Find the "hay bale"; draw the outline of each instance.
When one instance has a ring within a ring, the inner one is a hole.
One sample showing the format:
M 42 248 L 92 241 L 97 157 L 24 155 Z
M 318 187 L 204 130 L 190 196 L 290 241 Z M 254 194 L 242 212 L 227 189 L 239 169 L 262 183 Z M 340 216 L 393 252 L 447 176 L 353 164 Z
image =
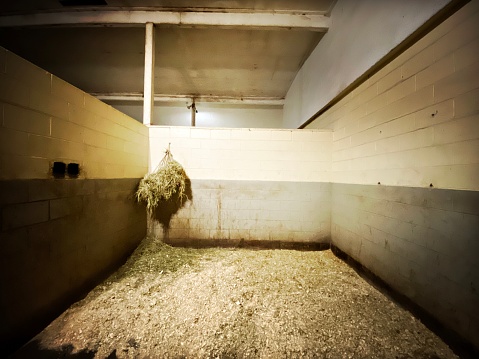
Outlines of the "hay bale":
M 171 199 L 175 194 L 179 201 L 182 201 L 188 197 L 185 192 L 186 186 L 187 175 L 181 164 L 174 160 L 172 155 L 169 149 L 167 149 L 164 157 L 155 171 L 144 176 L 144 177 L 140 182 L 136 195 L 137 201 L 146 203 L 147 209 L 151 216 L 161 202 L 165 202 Z

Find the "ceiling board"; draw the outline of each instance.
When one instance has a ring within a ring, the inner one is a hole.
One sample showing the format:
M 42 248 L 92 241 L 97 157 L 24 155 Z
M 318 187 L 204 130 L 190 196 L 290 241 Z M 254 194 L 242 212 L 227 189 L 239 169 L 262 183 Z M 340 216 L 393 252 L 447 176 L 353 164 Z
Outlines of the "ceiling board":
M 284 98 L 299 69 L 324 35 L 324 33 L 305 29 L 261 29 L 244 26 L 235 29 L 216 26 L 197 26 L 156 25 L 156 39 L 155 94 L 167 96 L 205 96 L 237 99 L 243 97 L 277 99 Z M 13 26 L 0 29 L 0 45 L 89 93 L 139 96 L 143 93 L 143 79 L 145 31 L 144 26 L 130 27 L 116 26 L 74 27 L 57 27 L 53 26 L 23 27 Z M 174 8 L 178 11 L 194 10 L 239 11 L 314 13 L 327 13 L 334 4 L 335 0 L 261 0 L 257 1 L 161 0 L 107 0 L 108 6 L 96 8 L 126 11 L 138 9 L 153 9 L 162 10 Z M 75 8 L 63 7 L 55 0 L 26 0 L 19 2 L 0 2 L 0 16 L 10 12 L 22 14 L 59 10 L 75 12 Z

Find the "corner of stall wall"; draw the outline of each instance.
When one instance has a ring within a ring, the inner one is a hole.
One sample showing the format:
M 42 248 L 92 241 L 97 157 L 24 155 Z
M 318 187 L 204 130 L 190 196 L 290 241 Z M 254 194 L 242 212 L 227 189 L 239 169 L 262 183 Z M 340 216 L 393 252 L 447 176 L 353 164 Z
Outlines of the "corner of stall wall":
M 283 247 L 320 246 L 329 245 L 330 231 L 330 175 L 332 131 L 292 130 L 151 126 L 150 131 L 150 170 L 160 162 L 166 147 L 171 143 L 171 151 L 175 159 L 182 164 L 191 180 L 192 199 L 185 204 L 165 227 L 156 222 L 150 225 L 151 230 L 171 243 L 205 246 L 213 245 L 232 246 L 243 244 Z

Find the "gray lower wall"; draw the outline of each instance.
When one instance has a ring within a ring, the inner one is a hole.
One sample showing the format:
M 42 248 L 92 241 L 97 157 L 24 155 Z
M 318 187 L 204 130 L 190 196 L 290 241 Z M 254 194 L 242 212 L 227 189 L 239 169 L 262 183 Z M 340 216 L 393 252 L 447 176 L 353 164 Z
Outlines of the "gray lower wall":
M 77 299 L 121 264 L 146 234 L 146 223 L 145 208 L 135 202 L 133 194 L 140 179 L 51 180 L 22 180 L 0 181 L 0 203 L 1 217 L 0 250 L 0 339 L 2 348 L 13 349 L 39 331 Z
M 331 196 L 330 183 L 262 181 L 204 180 L 193 180 L 191 184 L 191 199 L 172 218 L 166 240 L 166 242 L 199 245 L 239 245 L 243 241 L 250 244 L 270 244 L 275 242 L 281 245 L 299 246 L 303 244 L 330 244 L 330 216 Z M 149 225 L 155 234 L 162 236 L 164 226 L 158 222 Z
M 422 188 L 298 182 L 192 180 L 188 200 L 179 210 L 167 213 L 166 218 L 170 217 L 166 240 L 172 243 L 206 245 L 240 245 L 242 241 L 253 243 L 326 244 L 332 243 L 362 264 L 399 292 L 405 295 L 477 347 L 479 343 L 479 192 Z M 0 332 L 3 347 L 20 343 L 33 335 L 81 295 L 121 263 L 145 235 L 146 223 L 144 208 L 132 199 L 139 179 L 112 180 L 28 180 L 0 181 L 1 230 L 0 235 Z M 163 225 L 153 221 L 149 230 L 163 236 Z
M 452 329 L 479 348 L 479 192 L 440 189 L 344 184 L 334 183 L 332 187 L 331 235 L 333 244 L 345 252 L 382 279 L 393 288 L 411 299 L 435 317 L 447 327 Z

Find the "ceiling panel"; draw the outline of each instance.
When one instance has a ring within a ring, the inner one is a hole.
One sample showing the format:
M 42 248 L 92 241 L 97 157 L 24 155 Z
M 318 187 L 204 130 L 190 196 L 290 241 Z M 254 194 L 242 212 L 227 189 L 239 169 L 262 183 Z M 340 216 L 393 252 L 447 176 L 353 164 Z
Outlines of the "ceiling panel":
M 322 33 L 313 32 L 260 30 L 240 30 L 209 28 L 198 29 L 175 27 L 161 27 L 156 30 L 156 63 L 155 92 L 159 94 L 180 95 L 251 96 L 284 97 L 295 75 L 305 59 L 321 38 Z M 93 28 L 65 28 L 60 31 L 54 28 L 26 29 L 0 29 L 1 45 L 87 92 L 100 93 L 143 93 L 144 30 L 140 28 Z
M 283 99 L 299 69 L 325 33 L 304 28 L 289 30 L 284 27 L 254 28 L 240 24 L 234 27 L 210 26 L 157 25 L 155 32 L 156 42 L 155 93 L 168 96 L 218 96 L 237 98 L 250 97 Z M 51 26 L 52 23 L 34 27 L 19 27 L 17 23 L 12 26 L 0 28 L 0 45 L 89 93 L 126 95 L 143 93 L 145 25 L 126 23 L 107 26 L 103 23 L 91 26 L 72 24 L 74 26 Z M 335 0 L 235 0 L 212 1 L 208 0 L 107 0 L 108 5 L 97 9 L 121 10 L 123 14 L 129 15 L 125 10 L 154 9 L 159 11 L 172 8 L 180 10 L 210 10 L 267 12 L 278 11 L 301 13 L 327 13 L 334 4 Z M 78 14 L 77 8 L 62 7 L 57 0 L 25 0 L 21 1 L 0 2 L 0 16 L 12 11 L 20 15 L 12 17 L 22 23 L 22 19 L 28 19 L 31 15 L 21 15 L 21 12 L 34 14 L 42 11 L 59 9 Z
M 140 28 L 64 28 L 60 30 L 53 28 L 48 28 L 30 29 L 0 29 L 0 44 L 18 55 L 27 59 L 40 67 L 69 82 L 87 92 L 143 92 L 144 41 L 144 30 Z
M 156 71 L 155 92 L 163 94 L 202 94 L 231 96 L 235 95 L 242 96 L 261 96 L 284 97 L 295 75 L 306 58 L 322 37 L 322 33 L 310 32 L 288 31 L 232 30 L 210 28 L 206 29 L 193 29 L 173 27 L 171 28 L 159 28 L 156 32 Z

